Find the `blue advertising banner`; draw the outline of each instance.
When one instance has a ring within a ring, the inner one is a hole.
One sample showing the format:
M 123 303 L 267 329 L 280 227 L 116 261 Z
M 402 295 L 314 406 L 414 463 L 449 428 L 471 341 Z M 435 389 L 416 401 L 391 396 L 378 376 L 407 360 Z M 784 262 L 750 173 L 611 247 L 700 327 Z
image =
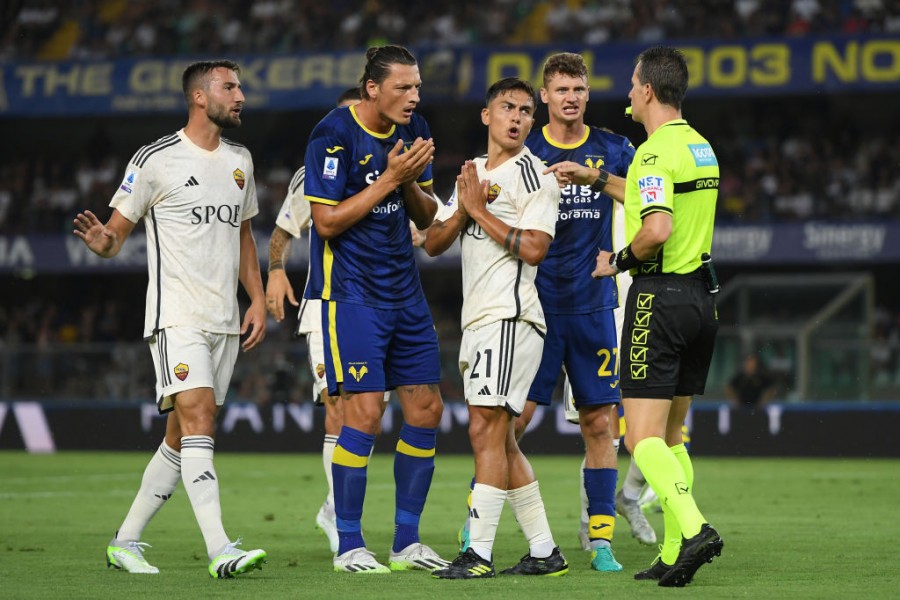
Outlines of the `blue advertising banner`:
M 684 43 L 678 46 L 686 55 L 691 76 L 691 96 L 739 96 L 900 90 L 900 39 L 886 34 L 882 36 L 775 38 Z M 166 58 L 158 57 L 84 62 L 0 62 L 0 117 L 98 115 L 179 112 L 184 108 L 180 74 L 194 58 Z M 627 100 L 634 58 L 647 45 L 630 43 L 598 45 L 483 47 L 445 49 L 415 48 L 423 81 L 423 101 L 431 103 L 479 102 L 491 82 L 506 76 L 521 76 L 539 85 L 542 63 L 549 54 L 562 50 L 581 53 L 587 61 L 592 98 Z M 357 84 L 365 63 L 364 51 L 349 52 L 235 56 L 242 69 L 241 78 L 250 110 L 328 109 L 341 91 Z
M 761 261 L 787 265 L 838 265 L 900 263 L 900 221 L 876 223 L 856 223 L 813 221 L 804 223 L 716 226 L 712 252 L 717 263 L 725 265 L 757 264 Z M 92 272 L 140 272 L 146 270 L 146 239 L 143 233 L 137 231 L 132 234 L 119 255 L 111 259 L 103 259 L 92 254 L 75 235 L 0 235 L 0 274 L 62 274 Z M 422 250 L 415 253 L 421 268 L 460 268 L 458 245 L 454 245 L 447 253 L 435 258 L 428 257 Z M 296 243 L 289 262 L 289 269 L 305 270 L 308 257 L 307 243 Z M 268 255 L 268 236 L 257 235 L 258 254 L 265 269 Z

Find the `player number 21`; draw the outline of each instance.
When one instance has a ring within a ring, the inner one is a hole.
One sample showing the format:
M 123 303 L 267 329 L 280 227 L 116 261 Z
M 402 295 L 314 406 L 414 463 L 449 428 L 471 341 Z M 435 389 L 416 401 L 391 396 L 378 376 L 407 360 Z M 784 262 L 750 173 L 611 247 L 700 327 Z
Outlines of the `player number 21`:
M 597 372 L 599 377 L 608 377 L 617 374 L 619 371 L 619 363 L 618 348 L 606 349 L 608 348 L 602 348 L 596 353 L 601 359 L 601 365 Z M 610 362 L 614 360 L 614 370 L 610 372 L 609 368 Z
M 485 363 L 485 378 L 491 378 L 491 363 L 492 349 L 484 349 Z M 482 357 L 482 352 L 477 350 L 476 357 L 476 361 L 472 369 L 470 379 L 474 379 L 482 376 L 477 371 L 479 365 Z

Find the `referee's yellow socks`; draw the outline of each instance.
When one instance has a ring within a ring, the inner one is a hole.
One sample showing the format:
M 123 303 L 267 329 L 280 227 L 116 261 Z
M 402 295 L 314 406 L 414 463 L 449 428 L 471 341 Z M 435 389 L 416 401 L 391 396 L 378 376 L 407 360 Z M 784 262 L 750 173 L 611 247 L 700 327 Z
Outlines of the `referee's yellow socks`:
M 634 449 L 633 456 L 645 477 L 659 497 L 665 512 L 669 510 L 676 520 L 684 537 L 689 538 L 698 534 L 702 525 L 707 522 L 697 507 L 691 493 L 693 474 L 692 466 L 689 480 L 681 461 L 672 450 L 668 447 L 663 439 L 658 437 L 650 437 L 639 442 Z M 684 457 L 690 465 L 690 462 L 685 451 Z

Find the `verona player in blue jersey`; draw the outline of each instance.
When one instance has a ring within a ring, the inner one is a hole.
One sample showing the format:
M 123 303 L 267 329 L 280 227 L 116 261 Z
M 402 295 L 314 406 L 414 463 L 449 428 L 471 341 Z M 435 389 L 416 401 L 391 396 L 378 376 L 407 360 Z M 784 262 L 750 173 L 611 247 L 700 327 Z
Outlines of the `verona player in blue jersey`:
M 436 431 L 443 410 L 439 389 L 440 369 L 437 337 L 415 265 L 409 219 L 421 230 L 430 226 L 438 206 L 431 192 L 434 145 L 425 119 L 415 113 L 421 81 L 416 60 L 405 48 L 390 45 L 369 49 L 361 85 L 362 103 L 352 107 L 334 109 L 312 130 L 305 156 L 305 197 L 311 204 L 314 226 L 311 231 L 310 272 L 305 298 L 322 300 L 322 319 L 328 394 L 341 396 L 345 420 L 333 454 L 334 499 L 339 542 L 333 569 L 356 573 L 386 573 L 413 568 L 430 570 L 448 564 L 419 540 L 419 522 L 434 470 Z M 383 391 L 395 389 L 405 418 L 395 453 L 396 506 L 394 543 L 390 553 L 390 569 L 376 561 L 362 539 L 361 520 L 367 480 L 366 467 L 384 411 Z
M 583 123 L 589 92 L 586 67 L 580 54 L 560 53 L 551 56 L 544 65 L 541 98 L 548 105 L 549 124 L 529 135 L 525 145 L 556 173 L 563 188 L 557 223 L 557 234 L 544 261 L 539 267 L 536 282 L 548 329 L 540 367 L 527 397 L 536 404 L 549 405 L 562 366 L 564 367 L 572 388 L 586 449 L 583 477 L 588 504 L 588 538 L 592 554 L 591 567 L 598 571 L 618 571 L 622 569 L 609 548 L 615 525 L 615 494 L 617 478 L 617 460 L 613 442 L 613 423 L 618 417 L 615 407 L 620 400 L 618 385 L 618 343 L 613 311 L 620 305 L 615 279 L 594 280 L 591 275 L 598 250 L 612 247 L 614 198 L 624 198 L 624 178 L 635 151 L 627 138 Z

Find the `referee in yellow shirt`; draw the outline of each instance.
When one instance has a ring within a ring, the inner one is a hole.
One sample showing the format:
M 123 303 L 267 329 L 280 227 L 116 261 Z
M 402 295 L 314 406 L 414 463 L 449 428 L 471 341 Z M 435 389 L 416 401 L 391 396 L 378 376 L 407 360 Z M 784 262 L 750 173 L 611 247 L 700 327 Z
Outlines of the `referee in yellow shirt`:
M 718 289 L 709 260 L 719 179 L 719 166 L 712 146 L 681 117 L 681 104 L 688 85 L 688 69 L 683 55 L 673 48 L 657 47 L 646 50 L 638 58 L 629 95 L 633 120 L 643 124 L 649 137 L 637 150 L 627 175 L 625 197 L 627 245 L 616 253 L 600 251 L 593 277 L 611 276 L 628 269 L 634 278 L 626 303 L 624 329 L 621 345 L 621 388 L 627 428 L 625 444 L 661 501 L 664 513 L 665 537 L 661 552 L 650 568 L 635 575 L 636 579 L 658 580 L 660 586 L 681 587 L 689 583 L 700 567 L 722 553 L 723 540 L 703 516 L 692 497 L 693 469 L 680 432 L 693 395 L 704 392 L 718 326 L 714 294 Z

